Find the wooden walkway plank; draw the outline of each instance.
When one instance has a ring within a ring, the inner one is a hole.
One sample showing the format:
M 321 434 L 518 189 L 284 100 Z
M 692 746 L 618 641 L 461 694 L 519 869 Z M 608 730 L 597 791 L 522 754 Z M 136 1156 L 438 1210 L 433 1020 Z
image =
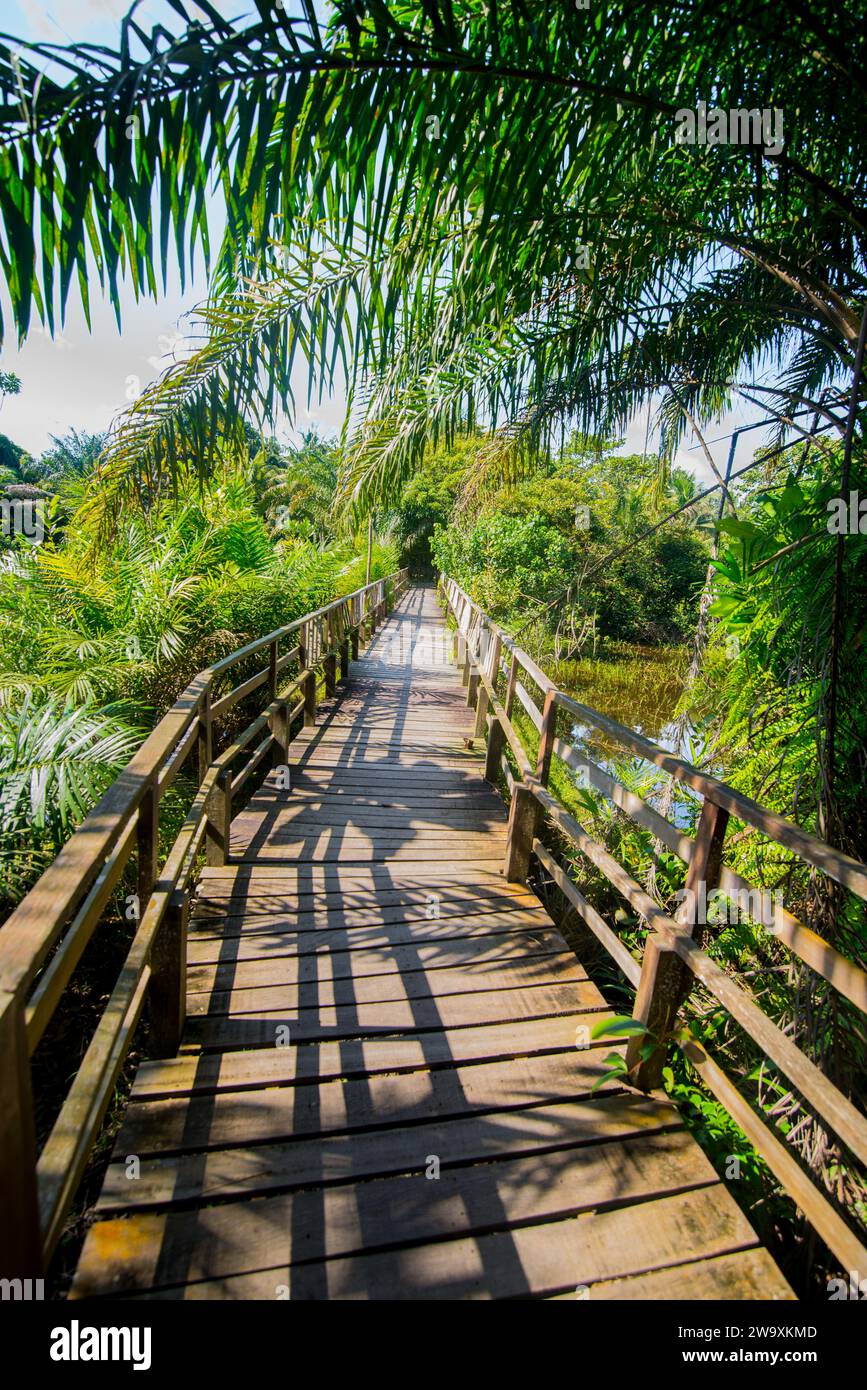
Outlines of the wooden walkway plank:
M 186 1284 L 182 1296 L 193 1299 L 274 1298 L 279 1285 L 287 1286 L 294 1299 L 456 1299 L 540 1297 L 556 1290 L 591 1288 L 595 1283 L 679 1265 L 687 1248 L 694 1259 L 740 1251 L 753 1235 L 750 1226 L 726 1191 L 719 1185 L 654 1200 L 652 1225 L 636 1219 L 643 1204 L 532 1225 L 511 1226 L 508 1230 L 392 1250 L 298 1264 L 219 1281 Z M 792 1295 L 777 1271 L 763 1286 L 746 1286 L 741 1274 L 738 1297 L 785 1298 Z
M 96 1215 L 226 1199 L 241 1194 L 252 1196 L 274 1191 L 321 1186 L 407 1172 L 423 1174 L 431 1154 L 446 1168 L 488 1161 L 502 1154 L 549 1152 L 682 1127 L 675 1107 L 642 1096 L 620 1095 L 512 1109 L 497 1113 L 359 1131 L 353 1134 L 322 1135 L 248 1147 L 236 1147 L 201 1153 L 152 1157 L 141 1165 L 141 1175 L 134 1183 L 129 1180 L 125 1161 L 109 1164 Z
M 560 1151 L 496 1160 L 493 1166 L 447 1169 L 434 1182 L 420 1173 L 303 1193 L 260 1198 L 256 1203 L 233 1202 L 193 1210 L 136 1214 L 129 1218 L 107 1221 L 98 1226 L 79 1271 L 79 1290 L 129 1292 L 242 1275 L 250 1271 L 283 1269 L 311 1256 L 344 1256 L 377 1248 L 375 1228 L 386 1243 L 393 1242 L 398 1220 L 402 1243 L 493 1228 L 499 1223 L 572 1215 L 614 1203 L 657 1197 L 670 1190 L 674 1172 L 681 1191 L 714 1183 L 716 1176 L 701 1151 L 683 1130 L 628 1139 L 618 1145 L 600 1145 L 584 1153 L 581 1167 Z
M 593 1085 L 602 1082 L 596 1095 L 623 1088 L 607 1074 L 603 1055 L 589 1050 L 576 1059 L 571 1053 L 557 1053 L 394 1074 L 371 1074 L 360 1078 L 335 1080 L 183 1099 L 130 1104 L 115 1145 L 115 1155 L 121 1162 L 128 1153 L 166 1155 L 276 1142 L 310 1134 L 332 1134 L 460 1116 L 473 1112 L 502 1111 L 590 1095 Z
M 341 1038 L 348 1039 L 399 1032 L 412 1033 L 435 1031 L 451 1027 L 467 1027 L 489 1022 L 517 1021 L 530 1018 L 544 1018 L 559 1014 L 599 1013 L 605 1005 L 596 986 L 587 981 L 564 986 L 551 984 L 461 992 L 437 997 L 427 996 L 363 1003 L 314 1003 L 306 1007 L 249 1008 L 245 1014 L 193 1016 L 188 1022 L 186 1046 L 208 1050 L 248 1047 L 266 1047 Z
M 310 1082 L 456 1065 L 468 1061 L 492 1061 L 575 1049 L 577 1026 L 592 1027 L 592 1023 L 607 1016 L 607 1010 L 597 1015 L 559 1015 L 538 1020 L 467 1027 L 420 1035 L 358 1039 L 351 1047 L 335 1042 L 324 1042 L 311 1047 L 288 1047 L 190 1055 L 142 1063 L 134 1082 L 131 1095 L 132 1102 Z M 604 1038 L 589 1046 L 608 1048 L 610 1044 Z
M 188 1022 L 178 1056 L 140 1065 L 79 1264 L 71 1296 L 182 1299 L 379 1298 L 575 1297 L 578 1285 L 600 1298 L 788 1298 L 790 1290 L 668 1099 L 627 1089 L 604 1063 L 612 1045 L 589 1035 L 612 1011 L 532 891 L 502 877 L 507 820 L 501 800 L 482 779 L 483 752 L 433 593 L 409 590 L 345 681 L 289 746 L 290 788 L 270 774 L 231 824 L 230 862 L 202 872 L 188 930 Z M 127 1177 L 130 1154 L 140 1161 L 136 1182 Z
M 189 968 L 187 978 L 190 995 L 216 990 L 257 988 L 272 984 L 296 984 L 325 979 L 359 978 L 364 976 L 447 969 L 466 964 L 485 965 L 513 958 L 535 960 L 542 959 L 552 968 L 560 964 L 566 972 L 579 970 L 574 957 L 554 935 L 546 939 L 534 936 L 528 944 L 525 934 L 512 933 L 502 937 L 491 931 L 480 936 L 423 943 L 411 941 L 400 947 L 390 941 L 383 950 L 372 946 L 347 950 L 343 940 L 323 945 L 321 936 L 315 948 L 283 955 L 272 950 L 267 956 L 252 962 L 222 961 Z
M 191 971 L 199 966 L 262 960 L 348 950 L 382 953 L 386 949 L 392 959 L 407 946 L 421 952 L 421 959 L 429 959 L 429 952 L 443 942 L 468 943 L 487 936 L 491 949 L 506 948 L 511 941 L 525 939 L 539 950 L 550 947 L 563 948 L 562 938 L 543 920 L 517 910 L 507 914 L 502 912 L 461 915 L 448 920 L 402 917 L 391 921 L 384 911 L 381 919 L 366 923 L 351 919 L 349 923 L 331 920 L 327 914 L 301 913 L 294 934 L 289 934 L 295 924 L 289 915 L 226 917 L 225 935 L 200 929 L 190 933 L 188 956 Z

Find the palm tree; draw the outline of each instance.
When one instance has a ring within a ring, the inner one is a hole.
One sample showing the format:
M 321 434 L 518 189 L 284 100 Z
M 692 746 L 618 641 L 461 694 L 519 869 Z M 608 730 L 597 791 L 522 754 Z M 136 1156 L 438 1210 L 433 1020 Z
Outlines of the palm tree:
M 288 529 L 311 536 L 322 549 L 334 532 L 333 502 L 338 480 L 339 452 L 336 445 L 321 437 L 315 428 L 302 433 L 301 444 L 286 451 L 266 469 L 263 500 L 279 533 Z
M 105 444 L 105 434 L 80 431 L 72 428 L 61 437 L 50 436 L 52 446 L 43 453 L 34 468 L 35 477 L 44 486 L 54 490 L 66 483 L 73 482 L 86 478 L 91 474 Z
M 13 706 L 0 708 L 0 907 L 10 905 L 19 898 L 131 756 L 143 736 L 119 706 L 94 707 L 86 704 L 73 709 L 57 701 L 28 694 Z
M 53 325 L 56 283 L 63 298 L 92 241 L 113 300 L 123 262 L 139 287 L 156 292 L 155 258 L 177 257 L 183 275 L 188 247 L 208 247 L 207 177 L 216 168 L 228 211 L 227 229 L 214 263 L 213 292 L 201 315 L 202 347 L 136 402 L 114 434 L 101 492 L 116 511 L 132 488 L 190 460 L 207 470 L 246 409 L 291 408 L 290 370 L 298 351 L 308 358 L 312 383 L 326 389 L 343 363 L 357 404 L 344 488 L 364 508 L 396 487 L 430 441 L 481 421 L 505 428 L 482 462 L 493 477 L 507 476 L 547 443 L 564 414 L 603 434 L 616 433 L 641 401 L 660 393 L 664 461 L 691 420 L 720 414 L 737 393 L 759 389 L 772 417 L 815 411 L 826 430 L 840 422 L 840 398 L 819 395 L 851 370 L 867 283 L 863 259 L 865 162 L 854 94 L 864 87 L 864 6 L 750 7 L 721 29 L 708 0 L 690 0 L 663 18 L 651 0 L 636 0 L 609 13 L 562 4 L 363 0 L 336 8 L 324 26 L 307 0 L 294 17 L 280 8 L 234 26 L 211 9 L 175 35 L 125 22 L 118 51 L 24 45 L 25 57 L 0 49 L 0 80 L 7 98 L 0 135 L 1 215 L 17 269 L 9 284 L 16 325 L 25 332 L 35 308 Z M 719 93 L 728 107 L 778 109 L 786 121 L 784 146 L 678 144 L 678 113 Z M 770 387 L 758 379 L 770 364 L 784 372 Z M 150 219 L 155 200 L 161 229 L 157 247 Z
M 860 114 L 867 77 L 867 2 L 746 6 L 720 23 L 712 0 L 689 0 L 662 14 L 656 0 L 585 10 L 558 0 L 361 0 L 335 5 L 324 24 L 310 0 L 232 24 L 205 1 L 203 23 L 176 1 L 177 32 L 124 21 L 118 47 L 0 45 L 0 212 L 8 258 L 1 257 L 17 332 L 26 332 L 35 311 L 52 329 L 76 274 L 86 299 L 89 256 L 116 306 L 121 272 L 142 292 L 157 293 L 159 272 L 210 249 L 209 179 L 215 172 L 227 214 L 194 353 L 169 369 L 116 423 L 91 494 L 91 514 L 111 528 L 126 506 L 155 500 L 186 469 L 208 474 L 243 432 L 243 420 L 292 409 L 291 368 L 303 356 L 310 390 L 330 390 L 343 370 L 352 401 L 340 489 L 358 515 L 389 502 L 430 444 L 482 426 L 492 432 L 478 453 L 478 482 L 509 480 L 547 449 L 567 418 L 586 433 L 615 436 L 643 403 L 659 402 L 661 483 L 684 430 L 718 418 L 738 399 L 761 403 L 780 434 L 809 435 L 834 463 L 829 436 L 848 436 L 838 476 L 847 492 L 856 417 L 847 404 L 863 402 L 862 360 L 867 321 L 867 163 Z M 832 646 L 820 758 L 829 788 L 834 778 L 845 566 L 842 536 L 836 546 Z M 716 100 L 739 128 L 737 141 L 684 143 L 684 116 Z M 769 142 L 750 112 L 783 118 L 784 139 Z
M 0 701 L 14 702 L 22 690 L 37 691 L 71 705 L 125 699 L 142 709 L 164 708 L 195 671 L 257 634 L 319 605 L 321 596 L 331 597 L 344 556 L 340 551 L 321 554 L 315 546 L 296 538 L 275 549 L 241 465 L 227 462 L 203 492 L 193 487 L 119 523 L 110 542 L 96 546 L 78 511 L 63 537 L 39 547 L 10 551 L 0 572 Z

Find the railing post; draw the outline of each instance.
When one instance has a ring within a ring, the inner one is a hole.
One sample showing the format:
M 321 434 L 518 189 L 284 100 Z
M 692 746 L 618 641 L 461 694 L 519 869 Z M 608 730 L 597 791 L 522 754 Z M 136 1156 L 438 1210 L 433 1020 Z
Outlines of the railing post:
M 498 717 L 495 714 L 492 718 L 488 735 L 484 772 L 484 779 L 493 784 L 497 782 L 500 770 L 500 765 L 505 745 L 505 734 Z
M 287 701 L 282 700 L 269 716 L 269 726 L 275 745 L 273 752 L 272 762 L 275 767 L 288 763 L 289 732 L 289 707 Z
M 361 620 L 362 601 L 359 596 L 354 596 L 351 602 L 350 619 L 350 631 L 351 659 L 357 662 L 359 654 L 359 627 Z
M 204 692 L 200 709 L 197 745 L 199 783 L 203 783 L 212 762 L 213 754 L 213 732 L 210 690 Z M 213 789 L 206 801 L 204 812 L 206 820 L 205 845 L 206 861 L 209 865 L 225 863 L 221 856 L 222 832 L 219 816 L 219 807 Z M 218 818 L 216 822 L 212 819 L 216 811 Z
M 641 974 L 635 1000 L 633 1018 L 645 1025 L 654 1038 L 666 1039 L 673 1028 L 682 998 L 684 966 L 672 947 L 654 933 L 646 938 Z M 655 1089 L 662 1084 L 662 1072 L 666 1058 L 666 1046 L 657 1046 L 649 1057 L 642 1059 L 641 1052 L 646 1042 L 645 1036 L 629 1037 L 626 1052 L 626 1063 L 632 1074 L 629 1079 L 640 1089 L 647 1091 Z
M 304 725 L 309 726 L 315 725 L 317 712 L 317 701 L 316 678 L 315 670 L 311 670 L 304 682 Z
M 480 675 L 478 665 L 468 657 L 468 672 L 466 684 L 467 690 L 466 703 L 469 708 L 473 708 L 477 705 L 478 692 L 480 681 Z
M 467 626 L 465 635 L 463 668 L 462 673 L 462 683 L 464 687 L 469 688 L 470 678 L 472 667 L 472 611 Z
M 487 715 L 490 702 L 490 698 L 486 687 L 483 682 L 479 687 L 476 706 L 476 719 L 474 729 L 474 739 L 484 736 L 487 726 Z M 488 655 L 486 675 L 491 685 L 495 690 L 499 663 L 501 644 L 499 634 L 494 634 L 491 641 L 491 645 Z
M 474 678 L 472 671 L 475 661 L 472 655 L 472 638 L 474 638 L 473 626 L 478 626 L 481 633 L 481 624 L 475 624 L 475 611 L 470 609 L 470 620 L 467 624 L 467 642 L 464 649 L 464 669 L 460 679 L 467 688 L 467 705 L 475 706 L 475 690 L 478 686 L 478 676 Z M 479 660 L 481 660 L 481 651 L 479 651 Z
M 341 633 L 340 650 L 340 679 L 346 679 L 349 673 L 350 653 L 349 631 L 351 624 L 351 601 L 345 601 L 340 610 L 340 629 Z
M 304 706 L 304 723 L 307 727 L 316 723 L 316 682 L 315 671 L 311 670 L 302 683 Z M 309 625 L 305 625 L 300 631 L 303 635 L 299 640 L 299 665 L 301 672 L 306 669 L 311 658 L 309 635 Z
M 466 644 L 461 625 L 461 614 L 458 605 L 448 587 L 445 591 L 449 610 L 453 616 L 455 624 L 454 639 L 454 661 L 456 666 L 461 667 L 466 659 Z
M 329 609 L 325 619 L 326 637 L 325 637 L 327 652 L 324 659 L 324 680 L 326 697 L 334 697 L 336 690 L 336 679 L 337 659 L 335 649 L 335 636 L 332 610 Z
M 504 703 L 504 710 L 507 717 L 511 718 L 514 703 L 517 679 L 518 664 L 517 657 L 513 652 L 511 660 Z
M 269 678 L 268 682 L 269 694 L 269 702 L 275 700 L 277 693 L 277 671 L 278 649 L 278 639 L 276 639 L 269 645 Z
M 2 991 L 0 995 L 0 1188 L 3 1204 L 2 1236 L 0 1240 L 0 1277 L 11 1279 L 27 1279 L 41 1276 L 43 1272 L 36 1169 L 37 1157 L 29 1059 L 22 999 L 12 992 Z
M 189 904 L 188 893 L 177 888 L 172 895 L 153 947 L 151 959 L 152 974 L 149 988 L 150 1044 L 154 1056 L 158 1058 L 172 1057 L 178 1052 L 186 1018 L 186 981 Z
M 536 775 L 542 786 L 548 786 L 551 762 L 556 734 L 556 716 L 557 712 L 556 691 L 553 687 L 546 692 L 539 741 L 536 769 Z
M 140 914 L 144 913 L 146 904 L 153 890 L 158 868 L 159 844 L 158 826 L 159 822 L 159 791 L 154 774 L 139 807 L 137 833 L 137 890 Z
M 211 791 L 206 804 L 207 827 L 206 834 L 206 861 L 209 866 L 222 866 L 228 863 L 232 812 L 231 770 L 225 766 L 219 772 L 216 784 Z
M 687 871 L 685 887 L 685 897 L 677 913 L 676 920 L 690 928 L 690 934 L 701 938 L 702 932 L 697 933 L 693 930 L 696 925 L 706 926 L 706 922 L 697 921 L 696 905 L 701 902 L 706 903 L 707 894 L 718 886 L 722 865 L 722 851 L 730 813 L 705 796 L 697 828 L 693 851 Z
M 516 782 L 513 786 L 508 825 L 506 854 L 503 873 L 508 882 L 526 882 L 528 874 L 537 822 L 538 803 L 530 787 L 522 782 Z
M 691 985 L 690 972 L 675 951 L 660 938 L 654 935 L 647 938 L 633 1015 L 659 1043 L 648 1058 L 640 1057 L 645 1038 L 632 1036 L 627 1044 L 626 1061 L 632 1073 L 631 1080 L 640 1089 L 651 1090 L 661 1085 L 668 1038 Z M 728 812 L 706 797 L 702 808 L 686 879 L 684 899 L 675 918 L 685 935 L 701 939 L 705 923 L 699 919 L 706 913 L 696 910 L 700 904 L 706 906 L 708 894 L 718 886 L 722 864 L 722 849 L 729 817 Z
M 508 881 L 526 881 L 532 852 L 533 841 L 536 837 L 541 810 L 538 800 L 525 783 L 516 783 L 513 789 L 509 820 L 504 874 Z M 556 690 L 550 687 L 545 698 L 535 776 L 539 784 L 546 786 L 549 780 L 551 760 L 556 733 Z M 514 659 L 509 681 L 515 669 Z
M 203 782 L 212 761 L 212 728 L 210 690 L 205 690 L 201 702 L 199 714 L 199 726 L 197 739 L 198 771 L 199 785 Z

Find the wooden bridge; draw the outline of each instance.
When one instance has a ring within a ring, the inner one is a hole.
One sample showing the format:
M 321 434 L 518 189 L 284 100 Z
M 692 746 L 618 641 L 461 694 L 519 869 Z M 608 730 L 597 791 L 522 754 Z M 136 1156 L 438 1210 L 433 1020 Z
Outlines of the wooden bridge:
M 21 1277 L 45 1267 L 56 1245 L 147 998 L 151 1060 L 139 1066 L 73 1283 L 72 1296 L 183 1299 L 562 1297 L 602 1299 L 791 1299 L 789 1286 L 658 1083 L 662 1056 L 628 1043 L 626 1079 L 603 1062 L 613 1043 L 593 1031 L 612 1011 L 526 882 L 531 860 L 561 888 L 637 989 L 636 1014 L 662 1036 L 661 1017 L 677 1011 L 694 976 L 746 1026 L 856 1154 L 867 1152 L 865 1119 L 702 950 L 692 926 L 667 918 L 549 792 L 552 757 L 575 765 L 576 753 L 558 734 L 557 709 L 594 720 L 700 790 L 706 800 L 694 842 L 592 764 L 580 764 L 611 800 L 687 858 L 690 878 L 738 886 L 719 853 L 728 814 L 761 816 L 763 829 L 862 893 L 866 870 L 631 733 L 568 700 L 453 583 L 445 586 L 458 646 L 431 589 L 408 589 L 401 573 L 264 638 L 198 677 L 0 934 L 4 1048 L 0 1054 L 0 1168 L 7 1194 L 2 1272 Z M 27 1063 L 136 845 L 141 915 L 125 967 L 50 1136 L 37 1160 Z M 865 1254 L 848 1222 L 697 1043 L 680 1039 L 688 1057 L 848 1269 Z M 543 820 L 565 832 L 651 924 L 643 963 L 633 959 L 540 839 Z M 786 913 L 774 929 L 849 997 L 865 1002 L 863 974 Z M 156 861 L 162 791 L 198 750 L 199 790 L 164 866 Z M 215 729 L 266 688 L 268 707 L 215 754 Z M 516 699 L 539 732 L 533 763 L 512 721 Z M 245 671 L 263 649 L 269 664 L 220 694 L 230 669 Z M 259 769 L 259 786 L 242 807 L 241 795 Z M 511 812 L 493 784 L 506 779 Z

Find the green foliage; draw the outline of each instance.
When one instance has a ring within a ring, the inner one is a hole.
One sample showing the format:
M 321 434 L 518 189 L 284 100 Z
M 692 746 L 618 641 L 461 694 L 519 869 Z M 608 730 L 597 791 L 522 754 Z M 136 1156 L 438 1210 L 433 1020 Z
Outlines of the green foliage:
M 719 726 L 718 754 L 732 770 L 731 780 L 753 795 L 819 832 L 823 791 L 821 751 L 827 714 L 828 662 L 832 638 L 834 576 L 838 537 L 829 530 L 838 460 L 815 461 L 798 478 L 789 473 L 770 490 L 753 492 L 738 518 L 724 520 L 711 614 L 717 619 L 708 687 L 695 693 L 697 709 L 719 702 L 721 685 L 726 716 Z M 867 742 L 867 704 L 862 667 L 867 606 L 867 536 L 856 531 L 845 536 L 842 549 L 845 608 L 841 611 L 839 701 L 846 714 L 837 736 L 838 785 L 834 791 L 843 845 L 859 858 L 867 857 L 867 826 L 863 794 L 867 786 L 863 752 Z M 863 495 L 867 478 L 861 459 L 857 460 L 851 486 Z
M 15 903 L 131 756 L 145 732 L 130 722 L 128 711 L 117 704 L 96 708 L 87 703 L 72 707 L 54 699 L 27 694 L 14 706 L 0 707 L 0 911 Z
M 646 1060 L 656 1048 L 657 1043 L 650 1031 L 644 1024 L 630 1017 L 616 1016 L 594 1025 L 590 1035 L 595 1039 L 613 1035 L 619 1039 L 639 1038 L 644 1039 L 639 1050 L 641 1059 Z M 627 1080 L 629 1075 L 629 1069 L 624 1052 L 610 1052 L 603 1060 L 604 1070 L 591 1087 L 591 1094 L 602 1087 L 606 1082 L 619 1078 Z
M 714 418 L 773 363 L 780 380 L 758 388 L 781 419 L 850 368 L 863 302 L 865 158 L 857 99 L 867 28 L 862 0 L 843 9 L 820 0 L 788 24 L 773 7 L 748 7 L 720 29 L 705 0 L 689 0 L 661 18 L 654 0 L 587 12 L 570 4 L 534 7 L 373 0 L 335 8 L 324 25 L 308 3 L 292 14 L 265 6 L 234 23 L 207 8 L 204 21 L 178 0 L 169 19 L 149 32 L 130 15 L 115 46 L 0 45 L 0 209 L 7 252 L 3 260 L 15 330 L 24 335 L 36 314 L 52 327 L 75 279 L 87 309 L 90 263 L 117 306 L 120 276 L 128 274 L 137 292 L 156 294 L 172 260 L 183 277 L 194 250 L 210 252 L 208 185 L 216 175 L 228 214 L 197 351 L 136 403 L 112 440 L 111 486 L 101 500 L 115 514 L 141 483 L 188 460 L 207 472 L 252 405 L 292 407 L 290 376 L 297 352 L 308 357 L 310 389 L 328 390 L 344 368 L 360 415 L 344 487 L 363 510 L 405 480 L 428 446 L 483 418 L 502 428 L 479 466 L 492 477 L 515 478 L 529 457 L 548 450 L 565 416 L 600 433 L 619 434 L 634 412 L 655 398 L 665 466 L 693 418 Z M 783 146 L 678 143 L 675 112 L 717 95 L 728 108 L 751 108 L 757 91 L 786 117 Z
M 0 485 L 14 484 L 32 481 L 33 461 L 28 453 L 5 435 L 0 434 Z
M 75 278 L 87 311 L 92 266 L 117 307 L 121 274 L 144 294 L 209 243 L 209 183 L 216 176 L 227 216 L 196 351 L 146 390 L 116 426 L 71 527 L 59 501 L 44 552 L 8 551 L 0 589 L 6 708 L 21 713 L 23 691 L 55 711 L 122 697 L 158 712 L 194 666 L 357 581 L 362 558 L 349 542 L 324 551 L 336 459 L 311 441 L 290 460 L 269 446 L 260 450 L 255 488 L 225 479 L 224 460 L 250 443 L 246 416 L 292 409 L 292 365 L 306 356 L 310 393 L 346 376 L 354 405 L 337 488 L 353 519 L 393 506 L 397 541 L 422 569 L 428 550 L 496 615 L 532 628 L 540 645 L 574 655 L 590 635 L 660 643 L 685 637 L 707 562 L 700 512 L 639 544 L 648 521 L 690 497 L 691 480 L 669 467 L 686 430 L 758 395 L 782 432 L 815 408 L 819 437 L 840 425 L 864 306 L 867 158 L 862 137 L 866 5 L 801 4 L 793 21 L 774 6 L 743 6 L 722 24 L 706 0 L 687 0 L 662 15 L 653 0 L 612 7 L 363 0 L 334 8 L 326 25 L 306 2 L 293 17 L 273 5 L 233 23 L 204 6 L 205 22 L 174 0 L 170 20 L 149 33 L 130 14 L 117 47 L 0 44 L 0 263 L 19 336 L 37 314 L 52 330 Z M 829 472 L 803 470 L 778 492 L 754 493 L 722 526 L 708 664 L 688 696 L 693 724 L 712 735 L 705 758 L 754 795 L 865 857 L 864 538 L 845 538 L 842 591 L 823 511 L 841 462 L 832 453 Z M 743 922 L 716 935 L 710 949 L 734 974 L 749 970 L 755 995 L 856 1099 L 863 1099 L 863 1050 L 852 1018 L 830 992 L 782 979 L 777 943 Z M 845 893 L 826 893 L 737 827 L 733 866 L 762 884 L 784 882 L 804 917 L 855 959 L 863 955 L 864 917 Z M 678 144 L 674 112 L 704 99 L 749 109 L 757 93 L 786 116 L 783 148 Z M 557 787 L 634 875 L 670 905 L 680 868 L 637 828 L 586 788 Z M 616 457 L 595 438 L 619 435 L 638 409 L 653 409 L 660 465 Z M 754 1060 L 715 1013 L 705 1025 L 745 1082 L 755 1080 Z M 643 932 L 585 865 L 582 881 L 636 947 Z M 653 799 L 667 794 L 654 770 L 626 764 L 617 771 Z M 549 605 L 570 585 L 566 638 Z M 11 445 L 0 462 L 22 481 L 29 465 Z M 262 516 L 289 507 L 277 544 Z M 829 650 L 839 671 L 832 741 Z M 571 423 L 583 433 L 557 455 L 556 436 Z M 697 1106 L 711 1134 L 720 1117 L 705 1097 Z M 853 486 L 865 487 L 858 432 Z M 199 497 L 190 478 L 217 481 Z M 774 1081 L 762 1108 L 781 1105 Z
M 61 437 L 51 436 L 51 447 L 45 451 L 31 469 L 32 480 L 49 491 L 56 491 L 65 484 L 78 483 L 89 477 L 92 473 L 106 441 L 106 435 L 71 429 Z
M 287 623 L 364 583 L 366 557 L 349 541 L 324 549 L 299 535 L 274 536 L 261 511 L 255 489 L 242 467 L 229 466 L 203 493 L 194 486 L 178 498 L 166 498 L 121 524 L 110 539 L 98 539 L 77 511 L 62 525 L 51 525 L 45 544 L 32 548 L 21 543 L 7 552 L 0 573 L 0 801 L 5 827 L 0 845 L 6 906 L 28 885 L 130 755 L 141 725 L 154 723 L 197 671 L 251 639 Z M 396 568 L 394 546 L 375 545 L 373 579 Z
M 471 434 L 454 440 L 451 446 L 429 450 L 422 466 L 406 482 L 401 489 L 391 515 L 395 537 L 401 551 L 401 563 L 409 566 L 416 577 L 427 579 L 433 578 L 434 568 L 431 546 L 434 531 L 447 525 L 472 473 L 474 457 L 479 443 L 477 436 Z
M 335 443 L 321 437 L 314 429 L 303 434 L 299 447 L 272 453 L 264 469 L 261 505 L 276 532 L 312 540 L 322 547 L 335 536 L 336 525 L 334 506 L 338 477 L 339 449 Z
M 431 548 L 440 571 L 456 578 L 462 587 L 471 587 L 484 607 L 501 614 L 526 604 L 539 601 L 568 584 L 571 567 L 571 551 L 558 530 L 537 514 L 519 518 L 493 512 L 480 519 L 465 535 L 449 530 L 435 529 Z
M 549 647 L 554 641 L 550 629 L 560 616 L 557 603 L 570 589 L 573 627 L 580 616 L 586 620 L 585 635 L 632 642 L 663 643 L 681 641 L 692 629 L 698 594 L 707 569 L 708 542 L 694 520 L 675 523 L 643 541 L 637 538 L 685 486 L 680 476 L 659 495 L 653 461 L 614 454 L 612 446 L 576 437 L 537 475 L 500 489 L 482 501 L 474 513 L 453 508 L 446 523 L 434 523 L 430 549 L 438 569 L 453 576 L 486 610 L 515 630 L 529 614 L 541 614 L 532 639 L 540 650 L 547 624 Z M 402 494 L 416 496 L 420 480 L 431 481 L 430 463 Z M 459 496 L 464 496 L 473 471 L 467 466 L 461 476 Z
M 126 699 L 161 713 L 195 671 L 261 633 L 281 625 L 330 599 L 342 586 L 341 570 L 351 557 L 351 548 L 325 552 L 294 536 L 274 544 L 247 482 L 232 474 L 201 495 L 193 488 L 186 497 L 159 503 L 145 517 L 135 516 L 118 529 L 111 543 L 94 548 L 91 533 L 71 526 L 60 543 L 17 552 L 0 578 L 0 626 L 6 655 L 0 690 L 41 689 L 73 703 Z

